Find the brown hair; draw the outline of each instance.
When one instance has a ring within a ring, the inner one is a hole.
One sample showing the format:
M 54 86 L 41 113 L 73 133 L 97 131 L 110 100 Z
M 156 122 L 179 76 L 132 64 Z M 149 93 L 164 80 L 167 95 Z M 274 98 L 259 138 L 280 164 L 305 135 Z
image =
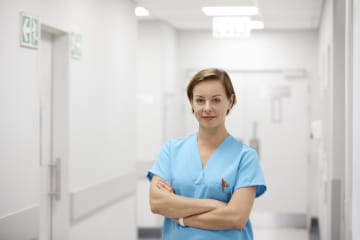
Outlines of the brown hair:
M 233 100 L 231 108 L 235 105 L 236 101 L 236 95 L 230 78 L 227 72 L 221 69 L 215 68 L 207 68 L 209 69 L 204 69 L 195 74 L 189 83 L 187 87 L 187 95 L 190 102 L 192 102 L 193 98 L 193 90 L 196 85 L 203 81 L 210 81 L 208 80 L 219 81 L 223 85 L 227 98 L 230 99 L 233 97 L 232 101 Z M 229 112 L 228 110 L 227 115 Z

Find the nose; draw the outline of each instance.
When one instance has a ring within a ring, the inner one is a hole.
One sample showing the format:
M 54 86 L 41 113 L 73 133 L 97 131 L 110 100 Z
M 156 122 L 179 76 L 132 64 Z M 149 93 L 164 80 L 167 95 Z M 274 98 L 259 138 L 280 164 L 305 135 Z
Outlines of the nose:
M 212 107 L 210 101 L 206 101 L 204 107 L 204 111 L 207 112 L 211 112 L 212 111 Z

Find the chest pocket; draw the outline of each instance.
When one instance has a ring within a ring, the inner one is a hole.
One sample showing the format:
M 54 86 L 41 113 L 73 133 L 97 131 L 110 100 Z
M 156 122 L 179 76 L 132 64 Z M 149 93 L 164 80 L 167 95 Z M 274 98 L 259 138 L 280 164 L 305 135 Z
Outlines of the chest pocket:
M 233 191 L 233 186 L 232 181 L 228 181 L 224 179 L 225 180 L 221 179 L 217 181 L 212 181 L 207 184 L 207 194 L 205 194 L 210 198 L 226 202 L 229 202 L 231 198 Z

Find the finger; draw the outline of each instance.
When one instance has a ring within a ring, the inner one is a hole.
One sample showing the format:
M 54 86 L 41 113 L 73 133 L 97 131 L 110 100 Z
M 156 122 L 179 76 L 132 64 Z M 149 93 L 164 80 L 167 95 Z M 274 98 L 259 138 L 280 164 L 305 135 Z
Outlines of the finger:
M 166 181 L 161 180 L 162 183 L 171 189 L 172 189 L 172 185 Z
M 168 191 L 173 192 L 173 190 L 172 186 L 168 183 L 164 181 L 160 181 L 160 183 L 162 186 L 163 187 L 167 189 Z
M 159 183 L 158 181 L 157 186 L 160 190 L 168 192 L 172 192 L 172 190 L 170 189 L 164 184 L 160 182 Z

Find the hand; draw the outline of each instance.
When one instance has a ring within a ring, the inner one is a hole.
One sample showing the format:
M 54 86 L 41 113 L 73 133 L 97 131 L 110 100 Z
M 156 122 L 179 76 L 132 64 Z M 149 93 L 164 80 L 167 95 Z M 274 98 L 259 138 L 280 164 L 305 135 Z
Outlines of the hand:
M 163 180 L 159 180 L 156 185 L 158 189 L 159 189 L 166 192 L 175 193 L 174 189 L 172 188 L 171 184 Z

